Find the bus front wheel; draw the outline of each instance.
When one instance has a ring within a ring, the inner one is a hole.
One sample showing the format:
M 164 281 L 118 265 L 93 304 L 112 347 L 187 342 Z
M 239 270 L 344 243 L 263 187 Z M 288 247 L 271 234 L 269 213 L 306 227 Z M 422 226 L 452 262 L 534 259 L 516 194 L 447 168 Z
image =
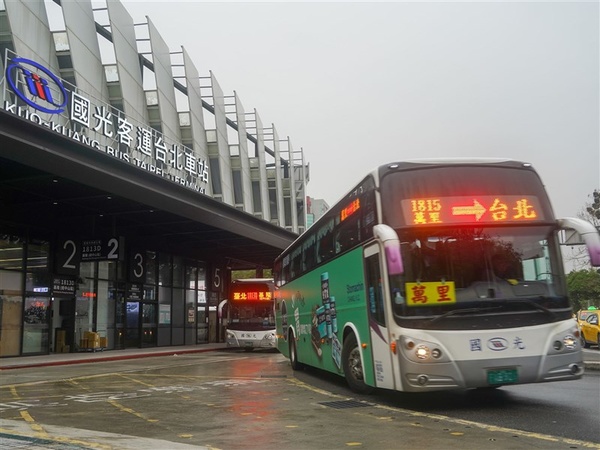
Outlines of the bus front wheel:
M 303 367 L 301 363 L 299 363 L 298 358 L 296 343 L 294 335 L 290 333 L 288 341 L 289 343 L 289 355 L 291 366 L 293 370 L 302 370 Z
M 342 362 L 346 380 L 351 390 L 357 393 L 366 394 L 373 392 L 374 388 L 365 384 L 363 369 L 358 343 L 354 334 L 350 334 L 344 341 L 342 352 Z

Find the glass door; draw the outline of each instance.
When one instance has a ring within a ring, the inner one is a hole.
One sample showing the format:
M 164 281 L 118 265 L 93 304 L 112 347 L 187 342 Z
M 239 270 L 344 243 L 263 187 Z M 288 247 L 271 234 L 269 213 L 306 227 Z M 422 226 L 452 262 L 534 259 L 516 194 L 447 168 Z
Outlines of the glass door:
M 125 305 L 126 318 L 125 322 L 126 326 L 125 331 L 125 347 L 130 348 L 134 347 L 136 348 L 140 347 L 140 301 L 127 301 Z
M 49 317 L 50 297 L 31 297 L 27 296 L 25 300 L 25 307 L 23 319 L 23 354 L 33 354 L 48 353 L 49 347 L 49 323 L 48 321 Z
M 142 347 L 153 347 L 157 345 L 157 303 L 142 303 Z

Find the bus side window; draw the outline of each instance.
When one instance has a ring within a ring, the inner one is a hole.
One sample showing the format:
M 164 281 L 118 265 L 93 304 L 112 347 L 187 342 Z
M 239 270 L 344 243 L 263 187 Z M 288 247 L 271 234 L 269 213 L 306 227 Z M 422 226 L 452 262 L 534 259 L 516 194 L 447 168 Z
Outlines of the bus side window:
M 328 231 L 319 241 L 319 245 L 318 262 L 322 262 L 326 261 L 332 257 L 334 252 L 333 240 L 332 231 Z
M 357 217 L 356 217 L 342 223 L 336 235 L 335 244 L 335 253 L 337 254 L 345 251 L 353 247 L 358 243 L 359 239 L 359 230 L 360 222 Z
M 338 254 L 340 253 L 345 249 L 343 239 L 344 230 L 340 230 L 336 232 L 335 241 L 335 253 Z
M 362 220 L 356 225 L 360 227 L 360 240 L 366 240 L 373 237 L 373 227 L 376 222 L 376 206 L 375 195 L 374 191 L 369 191 L 361 198 L 364 202 L 364 207 L 360 209 L 362 209 L 361 214 Z
M 284 284 L 290 281 L 290 265 L 288 262 L 287 266 L 285 263 L 282 267 L 281 274 L 281 278 L 282 284 Z
M 313 235 L 304 245 L 303 248 L 302 268 L 303 272 L 311 270 L 315 266 L 316 262 L 316 241 Z
M 292 279 L 302 274 L 302 270 L 301 268 L 302 264 L 302 254 L 301 247 L 298 247 L 291 256 L 290 269 L 290 276 Z
M 332 219 L 331 221 L 319 230 L 317 242 L 317 263 L 325 262 L 334 256 L 334 246 L 333 231 L 334 225 Z

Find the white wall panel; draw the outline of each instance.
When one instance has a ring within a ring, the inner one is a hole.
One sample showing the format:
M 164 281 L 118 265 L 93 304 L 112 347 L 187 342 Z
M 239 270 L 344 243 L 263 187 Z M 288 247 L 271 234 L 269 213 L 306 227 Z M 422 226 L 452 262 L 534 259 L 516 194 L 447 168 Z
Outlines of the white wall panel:
M 114 49 L 117 62 L 117 66 L 124 104 L 124 111 L 127 116 L 133 119 L 144 123 L 148 123 L 148 117 L 142 81 L 142 75 L 136 43 L 136 38 L 133 20 L 125 8 L 120 2 L 112 0 L 107 0 L 108 13 L 111 26 Z
M 241 168 L 244 212 L 245 211 L 253 214 L 252 199 L 252 189 L 250 169 L 250 164 L 248 154 L 248 144 L 245 111 L 241 102 L 235 91 L 234 93 L 236 116 L 236 120 L 238 127 L 239 153 Z
M 185 73 L 189 107 L 191 128 L 194 146 L 194 151 L 197 157 L 208 164 L 209 159 L 204 120 L 199 77 L 198 72 L 193 62 L 183 47 L 182 50 Z M 212 195 L 212 185 L 210 181 L 206 185 L 207 195 Z
M 266 164 L 264 133 L 263 124 L 256 109 L 254 110 L 256 125 L 257 151 L 257 155 L 259 163 L 259 170 L 260 178 L 259 182 L 260 186 L 263 217 L 265 221 L 271 221 L 271 214 L 269 204 L 268 188 Z
M 214 107 L 217 136 L 217 143 L 219 155 L 219 161 L 222 189 L 223 202 L 230 205 L 234 205 L 233 188 L 230 155 L 227 134 L 227 129 L 225 103 L 223 92 L 212 72 L 210 74 Z
M 169 48 L 150 19 L 147 19 L 151 47 L 154 66 L 154 71 L 158 93 L 159 107 L 163 135 L 171 141 L 181 141 L 175 96 Z
M 281 155 L 280 150 L 279 137 L 274 124 L 272 125 L 273 133 L 273 147 L 275 162 L 276 181 L 277 203 L 278 220 L 279 226 L 283 227 L 286 225 L 285 220 L 285 215 L 283 197 L 283 172 L 281 164 Z
M 58 76 L 59 68 L 55 53 L 54 41 L 50 30 L 45 6 L 43 1 L 4 1 L 7 12 L 12 34 L 15 50 L 18 56 L 36 61 L 49 69 Z
M 99 47 L 91 1 L 87 0 L 80 0 L 76 2 L 68 1 L 62 2 L 62 7 L 65 24 L 70 47 L 70 52 L 75 73 L 75 77 L 78 88 L 100 100 L 108 103 L 109 99 Z

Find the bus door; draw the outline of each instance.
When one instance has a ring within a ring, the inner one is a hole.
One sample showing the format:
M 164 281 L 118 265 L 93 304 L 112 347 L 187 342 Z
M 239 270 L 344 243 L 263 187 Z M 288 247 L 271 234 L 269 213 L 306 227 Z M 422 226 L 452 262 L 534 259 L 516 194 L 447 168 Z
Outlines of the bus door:
M 371 348 L 376 386 L 382 388 L 395 389 L 393 366 L 392 360 L 393 356 L 390 347 L 391 338 L 386 317 L 385 298 L 386 289 L 381 269 L 383 262 L 379 244 L 374 244 L 364 249 L 367 306 L 368 308 Z M 367 357 L 368 352 L 364 352 L 362 357 Z

